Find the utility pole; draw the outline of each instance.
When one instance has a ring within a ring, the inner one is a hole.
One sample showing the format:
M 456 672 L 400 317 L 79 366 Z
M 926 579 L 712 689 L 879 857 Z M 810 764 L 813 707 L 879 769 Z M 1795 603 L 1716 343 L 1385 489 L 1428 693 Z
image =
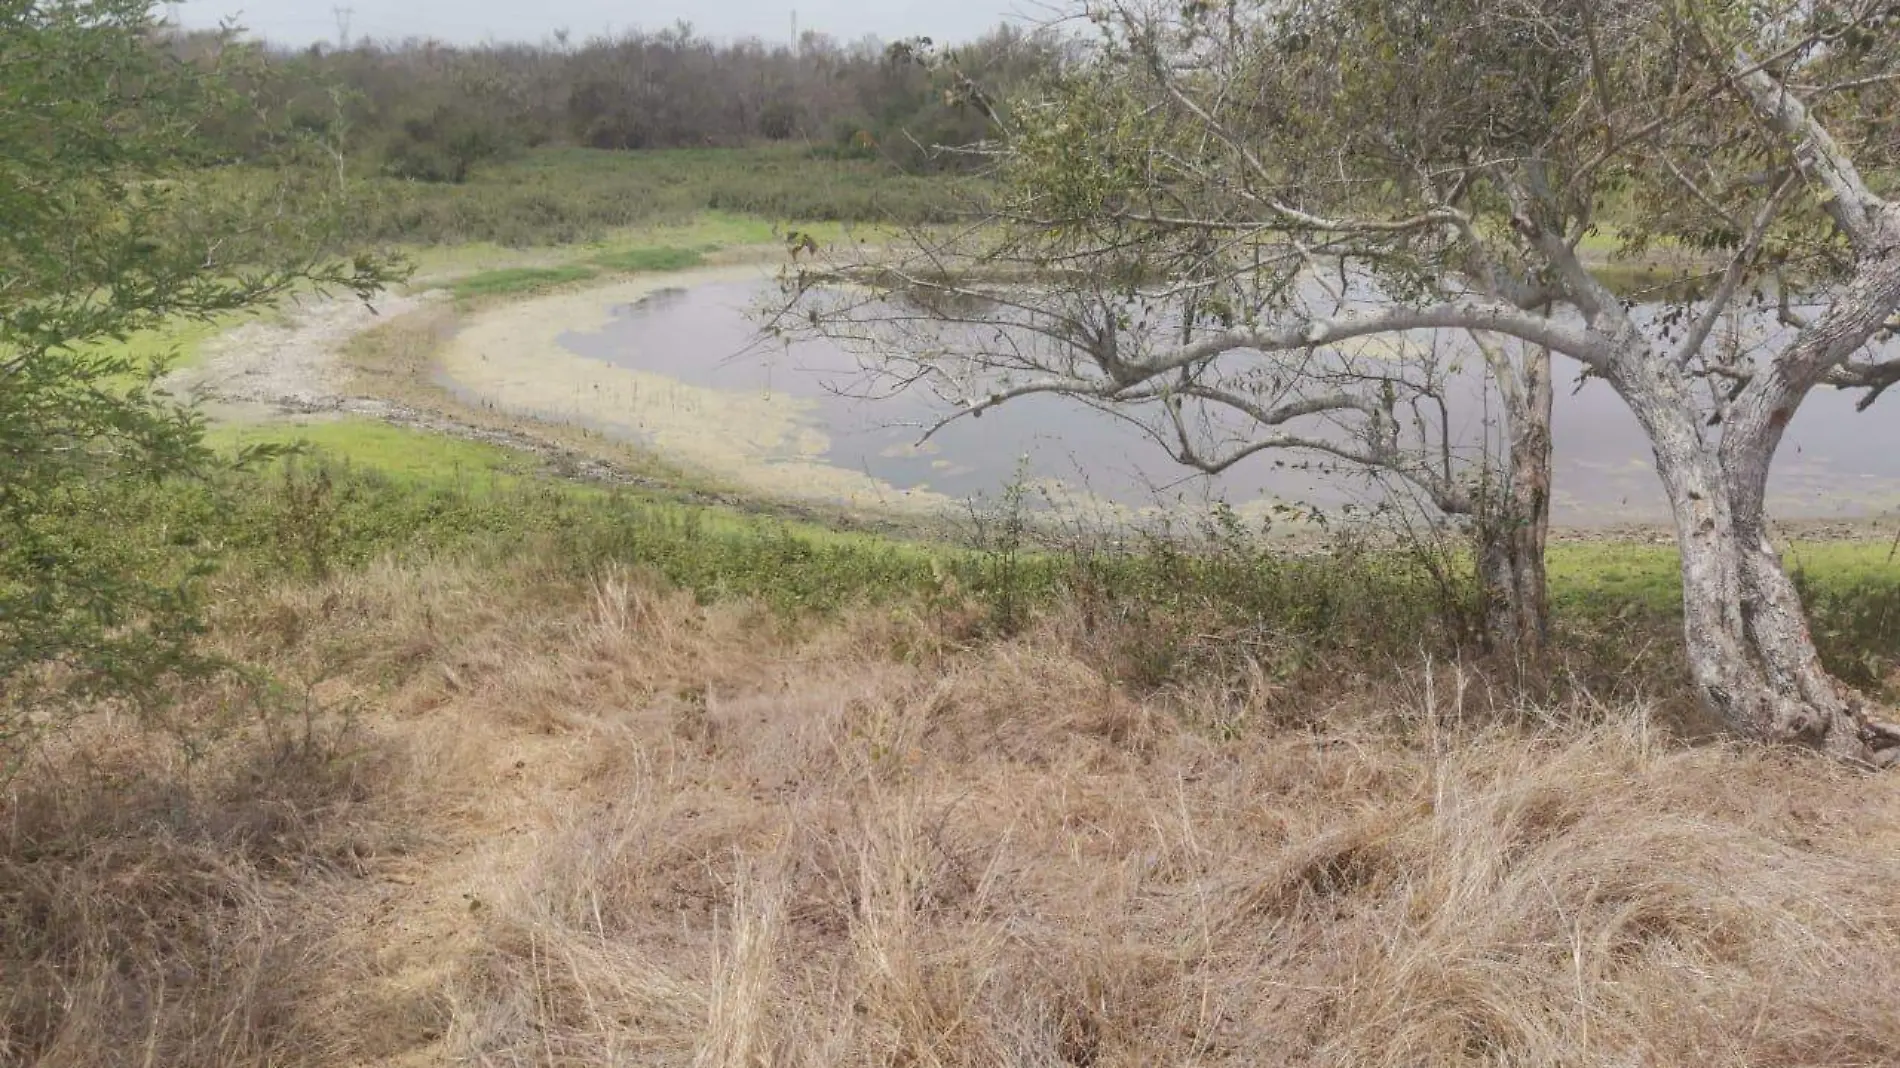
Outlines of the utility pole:
M 338 52 L 347 52 L 350 47 L 350 23 L 354 8 L 342 6 L 332 8 L 337 21 L 338 41 Z
M 798 29 L 798 18 L 796 9 L 792 9 L 790 18 L 791 38 L 791 53 L 795 59 L 800 53 L 800 45 Z

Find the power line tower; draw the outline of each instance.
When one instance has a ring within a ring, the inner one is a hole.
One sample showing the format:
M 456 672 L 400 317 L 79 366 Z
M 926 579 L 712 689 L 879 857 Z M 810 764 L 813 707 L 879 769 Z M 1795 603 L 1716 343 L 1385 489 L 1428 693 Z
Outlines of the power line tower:
M 337 6 L 332 9 L 336 18 L 338 35 L 337 47 L 339 52 L 348 51 L 350 47 L 350 28 L 351 18 L 354 12 L 352 7 Z

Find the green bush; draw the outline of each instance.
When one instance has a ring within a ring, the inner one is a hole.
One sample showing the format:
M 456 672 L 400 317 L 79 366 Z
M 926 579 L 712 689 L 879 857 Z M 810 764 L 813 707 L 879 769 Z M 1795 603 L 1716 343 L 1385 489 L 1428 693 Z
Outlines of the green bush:
M 155 28 L 145 0 L 39 0 L 0 9 L 0 274 L 0 631 L 0 776 L 42 732 L 106 701 L 151 707 L 165 692 L 210 670 L 198 649 L 193 592 L 207 556 L 188 540 L 162 530 L 142 540 L 127 536 L 111 507 L 116 496 L 168 477 L 181 478 L 216 468 L 198 415 L 155 388 L 160 359 L 125 342 L 137 334 L 261 308 L 307 284 L 368 295 L 398 276 L 393 264 L 369 255 L 330 260 L 337 202 L 334 170 L 312 168 L 303 130 L 270 130 L 279 148 L 268 197 L 206 188 L 194 180 L 209 151 L 199 121 L 232 109 L 242 94 L 220 68 L 175 62 L 150 48 Z M 227 59 L 240 66 L 246 50 L 233 44 Z
M 460 184 L 467 181 L 477 164 L 506 159 L 518 153 L 520 147 L 505 127 L 478 111 L 463 105 L 438 105 L 427 114 L 412 117 L 402 121 L 384 146 L 382 172 L 393 178 L 423 182 Z
M 1857 575 L 1835 582 L 1804 569 L 1795 570 L 1793 577 L 1808 611 L 1811 627 L 1827 668 L 1844 681 L 1867 689 L 1889 685 L 1900 671 L 1900 564 L 1894 564 L 1887 576 Z
M 951 221 L 985 188 L 982 179 L 902 174 L 882 161 L 819 159 L 807 148 L 788 144 L 755 148 L 613 152 L 578 149 L 540 149 L 471 170 L 462 183 L 434 184 L 374 175 L 356 183 L 351 237 L 359 240 L 427 245 L 484 241 L 517 247 L 598 241 L 618 229 L 682 222 L 712 210 L 792 222 L 911 224 Z M 225 180 L 267 183 L 271 176 L 254 173 Z

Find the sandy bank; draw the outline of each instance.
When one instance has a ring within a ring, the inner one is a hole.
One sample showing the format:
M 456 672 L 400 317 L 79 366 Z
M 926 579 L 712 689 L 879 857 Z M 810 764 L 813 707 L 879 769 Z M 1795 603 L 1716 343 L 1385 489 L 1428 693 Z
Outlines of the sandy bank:
M 831 443 L 810 402 L 778 393 L 724 391 L 691 385 L 668 376 L 618 367 L 569 352 L 559 344 L 563 334 L 598 330 L 611 323 L 615 310 L 664 290 L 771 278 L 770 268 L 753 264 L 638 277 L 485 310 L 469 317 L 437 358 L 440 371 L 465 400 L 524 418 L 577 425 L 649 446 L 668 459 L 765 495 L 822 500 L 856 508 L 937 510 L 951 502 L 938 494 L 897 488 L 864 473 L 836 467 L 824 461 Z

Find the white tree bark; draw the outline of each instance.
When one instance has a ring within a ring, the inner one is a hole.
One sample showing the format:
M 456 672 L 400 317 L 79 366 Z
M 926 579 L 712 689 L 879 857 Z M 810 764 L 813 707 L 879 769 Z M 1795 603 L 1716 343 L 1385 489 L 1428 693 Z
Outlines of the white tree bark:
M 1633 410 L 1652 443 L 1681 548 L 1685 635 L 1692 676 L 1705 703 L 1739 733 L 1773 742 L 1811 746 L 1846 759 L 1885 765 L 1900 755 L 1900 733 L 1824 670 L 1798 596 L 1768 536 L 1765 499 L 1769 470 L 1787 424 L 1803 397 L 1831 370 L 1864 345 L 1900 305 L 1900 207 L 1883 205 L 1861 217 L 1857 269 L 1821 318 L 1750 381 L 1731 407 L 1718 438 L 1714 438 L 1681 373 L 1632 335 L 1606 375 Z

